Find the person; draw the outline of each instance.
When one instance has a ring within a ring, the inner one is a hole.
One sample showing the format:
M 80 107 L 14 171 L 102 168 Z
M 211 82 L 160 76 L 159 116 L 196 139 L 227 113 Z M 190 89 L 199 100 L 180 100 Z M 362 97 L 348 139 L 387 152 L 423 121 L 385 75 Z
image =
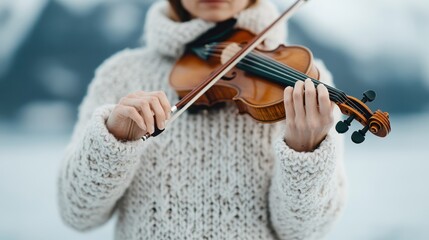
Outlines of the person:
M 338 110 L 329 99 L 327 88 L 322 83 L 316 87 L 309 81 L 300 81 L 284 90 L 284 103 L 287 119 L 274 124 L 261 124 L 246 114 L 238 114 L 233 102 L 222 108 L 200 110 L 196 113 L 185 112 L 163 133 L 144 142 L 139 139 L 146 133 L 153 133 L 156 125 L 161 129 L 165 128 L 172 104 L 178 101 L 177 95 L 169 85 L 169 74 L 175 61 L 183 54 L 185 46 L 220 22 L 233 17 L 237 19 L 236 27 L 257 33 L 270 24 L 279 14 L 273 3 L 268 0 L 172 0 L 155 2 L 148 12 L 144 35 L 146 43 L 144 47 L 119 52 L 107 60 L 98 68 L 80 107 L 78 119 L 60 169 L 58 186 L 60 214 L 65 223 L 78 230 L 88 230 L 101 225 L 116 215 L 115 239 L 317 239 L 326 235 L 342 211 L 345 200 L 345 175 L 343 165 L 343 141 L 332 129 L 333 121 L 338 118 Z M 268 36 L 266 43 L 283 43 L 286 35 L 285 26 L 281 26 Z M 317 64 L 322 80 L 327 84 L 333 84 L 331 76 L 320 60 Z

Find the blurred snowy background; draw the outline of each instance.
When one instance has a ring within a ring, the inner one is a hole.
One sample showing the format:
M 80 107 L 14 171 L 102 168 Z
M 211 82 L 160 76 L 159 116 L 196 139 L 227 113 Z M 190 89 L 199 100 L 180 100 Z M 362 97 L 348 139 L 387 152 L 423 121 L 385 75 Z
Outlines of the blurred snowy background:
M 318 0 L 308 2 L 290 21 L 288 42 L 308 46 L 317 58 L 322 58 L 335 77 L 337 87 L 358 98 L 364 90 L 374 89 L 379 97 L 369 106 L 391 113 L 392 133 L 385 139 L 368 136 L 367 141 L 360 145 L 354 145 L 349 141 L 350 133 L 347 134 L 346 167 L 349 180 L 349 198 L 344 214 L 327 239 L 372 240 L 418 240 L 429 239 L 429 189 L 426 184 L 429 180 L 429 150 L 426 142 L 429 126 L 429 0 Z M 56 178 L 61 157 L 76 118 L 76 109 L 82 98 L 97 66 L 106 58 L 121 49 L 138 47 L 146 12 L 152 0 L 0 0 L 0 240 L 40 239 L 113 239 L 113 220 L 103 227 L 87 233 L 79 233 L 63 225 L 58 214 L 56 200 Z M 286 8 L 291 1 L 276 0 L 280 9 Z M 361 128 L 355 123 L 353 128 Z

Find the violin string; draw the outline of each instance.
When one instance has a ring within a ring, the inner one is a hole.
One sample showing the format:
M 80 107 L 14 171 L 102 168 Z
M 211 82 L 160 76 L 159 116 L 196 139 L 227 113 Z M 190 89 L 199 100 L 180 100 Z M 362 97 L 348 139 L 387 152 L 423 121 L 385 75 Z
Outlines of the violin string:
M 303 81 L 307 78 L 300 78 L 296 76 L 288 75 L 288 74 L 274 68 L 269 69 L 271 70 L 270 72 L 264 71 L 267 73 L 275 76 L 275 73 L 272 72 L 277 72 L 280 76 L 287 79 L 288 78 L 292 80 L 292 84 L 289 85 L 292 86 L 293 86 L 296 81 Z M 337 95 L 339 94 L 331 89 L 327 88 L 328 91 L 333 100 L 337 102 L 344 102 L 344 100 L 341 95 Z M 243 61 L 249 61 L 252 63 L 253 63 L 257 61 L 252 61 L 248 59 Z M 251 64 L 245 63 L 243 63 L 249 65 Z M 258 63 L 256 64 L 261 64 L 259 63 Z M 265 65 L 264 65 L 262 66 L 267 66 Z M 310 77 L 309 79 L 311 79 Z M 326 84 L 325 86 L 327 86 Z
M 302 81 L 308 78 L 311 79 L 314 84 L 317 84 L 322 83 L 316 79 L 314 79 L 286 65 L 278 62 L 256 51 L 254 52 L 256 53 L 252 53 L 248 54 L 249 58 L 256 58 L 257 62 L 261 60 L 265 62 L 265 63 L 275 67 L 286 74 L 290 74 L 293 78 L 293 80 L 302 80 Z M 328 85 L 324 84 L 327 88 L 329 90 L 338 97 L 338 101 L 342 103 L 346 101 L 347 101 L 347 97 L 344 93 L 339 90 Z M 221 44 L 216 45 L 219 46 L 225 46 L 225 47 L 221 47 L 221 49 L 226 49 L 226 47 L 231 45 L 227 43 L 223 43 Z M 228 49 L 231 53 L 232 54 L 231 49 Z M 253 63 L 253 60 L 249 62 Z M 290 75 L 285 75 L 288 76 Z
M 299 76 L 297 76 L 300 72 L 297 71 L 292 69 L 288 70 L 286 65 L 282 64 L 283 65 L 278 65 L 272 66 L 273 63 L 278 63 L 267 57 L 261 59 L 261 57 L 265 57 L 264 55 L 260 54 L 261 56 L 254 56 L 255 53 L 252 53 L 248 55 L 249 57 L 250 58 L 246 59 L 249 63 L 255 63 L 259 65 L 261 65 L 277 72 L 280 72 L 283 76 L 288 77 L 295 81 L 298 80 L 304 80 L 308 78 L 312 80 L 314 82 L 313 83 L 317 84 L 321 83 L 320 81 L 313 79 L 306 75 L 302 74 Z M 341 102 L 345 101 L 344 97 L 342 95 L 337 89 L 333 88 L 328 85 L 325 85 L 330 92 L 333 95 L 338 97 L 338 101 L 342 101 Z M 266 65 L 262 65 L 264 64 L 259 62 L 262 60 L 265 64 Z M 255 60 L 251 60 L 251 58 L 255 58 L 256 57 L 256 62 Z M 291 75 L 284 75 L 285 73 L 286 74 L 288 73 Z M 277 70 L 273 69 L 274 66 Z M 214 52 L 213 49 L 212 52 Z
M 275 64 L 274 65 L 280 69 L 280 71 L 285 71 L 287 72 L 283 72 L 283 76 L 288 76 L 288 74 L 295 74 L 294 80 L 298 79 L 302 81 L 306 79 L 306 78 L 310 78 L 313 82 L 317 84 L 321 82 L 319 81 L 311 78 L 306 75 L 291 68 L 274 60 L 267 57 L 263 56 L 267 60 L 266 64 L 271 65 Z M 364 110 L 359 106 L 355 104 L 354 103 L 354 102 L 349 100 L 346 96 L 337 91 L 333 88 L 328 85 L 323 84 L 328 88 L 328 92 L 333 95 L 336 96 L 338 102 L 344 103 L 360 112 L 361 114 L 366 115 Z M 260 59 L 257 58 L 258 61 L 253 60 L 252 63 L 255 62 L 257 63 Z M 254 57 L 254 56 L 253 52 L 252 55 L 249 55 L 250 58 Z M 300 75 L 298 76 L 300 77 L 296 77 L 296 74 Z M 289 70 L 286 69 L 289 68 Z
M 278 62 L 262 54 L 255 52 L 257 53 L 252 53 L 247 56 L 249 56 L 249 60 L 247 60 L 251 63 L 255 62 L 257 63 L 261 60 L 265 62 L 267 64 L 271 64 L 271 66 L 275 63 L 274 67 L 280 71 L 286 71 L 286 75 L 288 72 L 293 78 L 294 76 L 293 80 L 304 80 L 308 78 L 312 80 L 314 82 L 313 83 L 317 84 L 321 83 L 321 82 L 306 75 L 296 70 Z M 326 86 L 328 90 L 331 90 L 331 93 L 339 97 L 337 101 L 346 101 L 345 94 L 335 88 L 332 87 L 328 85 L 324 85 Z M 256 61 L 251 61 L 250 58 L 256 58 Z
M 282 70 L 285 69 L 289 69 L 289 71 L 285 71 L 290 73 L 291 72 L 297 74 L 303 78 L 299 80 L 307 79 L 305 78 L 310 78 L 313 82 L 313 83 L 317 84 L 322 83 L 316 79 L 311 78 L 305 74 L 298 71 L 290 67 L 264 55 L 261 53 L 250 53 L 250 57 L 253 57 L 258 56 L 261 58 L 266 59 L 268 65 L 269 64 L 274 64 Z M 342 92 L 328 85 L 323 84 L 328 88 L 328 93 L 330 88 L 334 93 L 341 101 L 341 103 L 344 103 L 353 108 L 359 111 L 361 114 L 366 115 L 364 110 L 358 105 L 357 105 L 352 101 Z M 261 59 L 256 58 L 259 60 Z
M 294 72 L 294 76 L 299 75 L 298 80 L 304 80 L 307 78 L 309 78 L 316 84 L 320 83 L 320 81 L 313 79 L 306 75 L 284 64 L 278 62 L 261 53 L 260 53 L 256 50 L 255 49 L 255 53 L 251 53 L 248 55 L 251 59 L 252 55 L 256 55 L 260 57 L 260 58 L 255 58 L 259 61 L 262 57 L 262 60 L 267 60 L 263 62 L 265 62 L 270 65 L 275 65 L 275 67 L 280 67 L 278 68 L 282 71 L 286 71 L 286 77 L 288 73 L 292 75 Z M 339 100 L 341 100 L 341 103 L 347 104 L 349 106 L 361 112 L 361 114 L 366 115 L 368 115 L 364 113 L 367 111 L 362 110 L 360 106 L 358 106 L 352 101 L 342 92 L 338 90 L 329 86 L 330 85 L 325 85 L 328 89 L 331 88 L 333 92 L 334 91 L 337 98 L 339 94 Z M 209 48 L 212 49 L 212 46 L 220 46 L 221 51 L 223 50 L 221 49 L 226 49 L 226 47 L 231 46 L 231 43 L 218 43 L 220 44 L 212 43 L 214 44 L 209 44 Z M 229 49 L 227 50 L 231 51 L 233 50 Z M 299 79 L 300 76 L 303 79 Z M 238 47 L 240 46 L 236 45 L 234 45 Z M 253 63 L 253 61 L 249 62 Z M 292 80 L 296 80 L 296 78 Z
M 286 69 L 281 66 L 271 65 L 274 63 L 263 59 L 259 59 L 256 57 L 256 61 L 252 59 L 256 56 L 251 55 L 249 55 L 249 59 L 245 59 L 251 63 L 255 63 L 259 64 L 263 66 L 269 66 L 270 70 L 273 70 L 281 74 L 282 76 L 291 78 L 294 82 L 294 83 L 298 80 L 303 81 L 307 79 L 311 79 L 314 84 L 320 84 L 320 82 L 313 79 L 307 76 L 303 77 L 304 76 L 297 76 L 296 72 L 293 72 Z M 329 86 L 324 84 L 327 88 L 328 92 L 334 97 L 337 102 L 343 102 L 342 96 L 336 91 Z
M 361 114 L 366 115 L 364 111 L 359 107 L 361 106 L 356 106 L 353 102 L 347 99 L 345 101 L 344 98 L 340 95 L 338 96 L 337 92 L 334 91 L 329 93 L 336 97 L 339 99 L 336 101 L 343 100 L 341 102 L 345 103 L 350 106 L 350 105 L 354 105 L 351 107 L 359 111 Z M 250 66 L 254 68 L 257 68 L 257 70 L 262 71 L 269 75 L 276 76 L 271 72 L 269 72 L 265 70 L 261 70 L 260 68 L 256 67 L 252 64 L 242 63 L 238 63 L 245 66 Z M 291 77 L 285 73 L 281 73 L 286 79 L 289 78 L 294 81 L 296 82 L 298 80 L 304 80 L 294 77 L 291 78 Z M 278 73 L 278 70 L 274 70 L 268 65 L 263 65 L 264 67 L 269 69 L 272 71 L 277 71 Z M 250 61 L 250 63 L 255 63 L 259 65 L 261 65 L 262 64 L 257 61 Z M 211 55 L 219 57 L 222 55 L 220 54 L 211 54 Z M 249 59 L 243 59 L 242 62 L 245 61 L 249 62 Z M 293 82 L 289 84 L 292 86 L 294 82 Z M 272 61 L 274 60 L 269 59 Z M 328 91 L 329 92 L 329 88 Z
M 316 84 L 320 83 L 320 81 L 313 79 L 302 73 L 295 70 L 295 69 L 291 68 L 284 64 L 279 63 L 276 61 L 260 53 L 250 53 L 248 59 L 244 58 L 242 62 L 246 61 L 251 63 L 250 64 L 240 63 L 243 65 L 255 67 L 255 66 L 251 64 L 255 63 L 261 65 L 273 71 L 279 72 L 280 70 L 280 74 L 284 77 L 294 81 L 301 80 L 301 81 L 309 78 Z M 324 85 L 328 88 L 328 91 L 331 95 L 336 97 L 338 102 L 344 103 L 357 110 L 362 114 L 366 116 L 365 111 L 361 109 L 361 107 L 356 105 L 353 101 L 350 101 L 344 93 L 337 90 L 337 89 L 333 88 L 328 85 Z M 211 46 L 208 48 L 206 48 L 206 53 L 213 52 L 219 52 L 216 54 L 210 54 L 219 57 L 225 52 L 220 49 L 215 51 Z M 233 55 L 232 49 L 227 49 L 227 55 L 229 51 Z M 263 71 L 267 74 L 274 75 L 266 71 Z M 251 58 L 256 58 L 256 60 L 251 60 Z M 230 44 L 223 44 L 223 45 L 228 46 Z M 220 44 L 216 46 L 222 45 Z M 272 68 L 275 67 L 276 69 Z
M 265 73 L 268 75 L 275 76 L 277 76 L 272 73 L 276 72 L 283 77 L 284 83 L 287 83 L 288 86 L 293 86 L 296 81 L 301 80 L 306 80 L 304 79 L 300 79 L 295 76 L 289 75 L 284 74 L 286 73 L 281 72 L 277 69 L 275 69 L 267 65 L 263 65 L 259 62 L 251 60 L 245 58 L 239 64 L 243 66 L 247 66 L 252 67 L 257 70 Z M 336 93 L 328 89 L 328 92 L 333 96 L 336 101 L 340 101 L 340 100 Z M 262 66 L 264 69 L 260 68 L 262 67 L 255 66 L 255 64 Z M 217 54 L 220 58 L 221 54 Z M 267 69 L 271 71 L 266 71 L 265 69 Z M 216 56 L 216 54 L 211 55 Z
M 262 59 L 259 58 L 267 58 L 262 61 L 266 60 L 265 61 L 265 64 L 277 67 L 282 73 L 283 76 L 288 76 L 288 74 L 293 75 L 293 79 L 295 80 L 297 79 L 303 81 L 308 78 L 311 79 L 314 84 L 323 84 L 323 83 L 319 81 L 297 71 L 287 66 L 267 57 L 266 57 L 261 54 L 252 54 L 253 55 L 249 55 L 249 60 L 246 61 L 257 62 L 258 62 Z M 363 113 L 362 109 L 354 104 L 353 102 L 349 101 L 345 94 L 332 87 L 328 85 L 324 84 L 327 88 L 329 93 L 333 96 L 336 101 L 342 103 L 348 103 L 352 104 L 354 108 Z M 256 57 L 256 61 L 251 59 Z M 256 56 L 258 55 L 262 55 L 263 56 Z
M 273 72 L 276 72 L 283 77 L 283 80 L 286 80 L 290 86 L 293 86 L 296 81 L 299 80 L 305 80 L 306 78 L 301 79 L 296 76 L 291 75 L 287 75 L 287 74 L 281 71 L 284 69 L 276 69 L 271 67 L 271 66 L 261 63 L 260 62 L 248 59 L 245 58 L 240 64 L 244 66 L 250 66 L 255 68 L 259 68 L 256 70 L 262 71 L 269 75 L 274 76 Z M 334 90 L 327 85 L 324 85 L 328 87 L 328 92 L 334 97 L 335 101 L 342 102 L 344 102 L 344 98 L 340 95 Z M 255 63 L 271 71 L 269 71 L 269 72 L 260 68 L 256 67 L 253 63 Z M 212 55 L 220 57 L 222 55 L 220 54 L 212 54 Z M 247 63 L 245 62 L 249 62 L 249 64 Z

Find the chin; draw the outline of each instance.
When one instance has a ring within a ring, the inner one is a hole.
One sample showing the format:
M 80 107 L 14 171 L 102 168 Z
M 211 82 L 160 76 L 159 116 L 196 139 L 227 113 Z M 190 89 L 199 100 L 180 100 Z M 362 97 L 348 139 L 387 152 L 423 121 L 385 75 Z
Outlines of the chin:
M 210 13 L 204 14 L 198 17 L 200 18 L 207 21 L 214 22 L 221 22 L 226 20 L 234 16 L 227 14 L 223 13 L 219 13 L 215 12 L 217 13 Z

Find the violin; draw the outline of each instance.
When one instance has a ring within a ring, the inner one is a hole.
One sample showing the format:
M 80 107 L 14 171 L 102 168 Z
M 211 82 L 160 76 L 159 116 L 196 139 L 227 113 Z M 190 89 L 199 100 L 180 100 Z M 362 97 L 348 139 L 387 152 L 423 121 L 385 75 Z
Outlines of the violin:
M 254 50 L 263 41 L 270 29 L 298 8 L 304 0 L 299 0 L 274 22 L 257 36 L 245 30 L 235 29 L 223 35 L 224 41 L 208 43 L 190 47 L 176 63 L 173 68 L 170 75 L 170 84 L 178 94 L 181 100 L 172 108 L 172 113 L 178 112 L 170 119 L 170 123 L 193 104 L 209 106 L 222 102 L 234 101 L 241 114 L 248 114 L 257 121 L 264 123 L 270 123 L 282 120 L 286 118 L 283 100 L 284 88 L 288 86 L 294 86 L 296 81 L 303 81 L 309 78 L 315 85 L 324 84 L 328 89 L 330 100 L 335 103 L 348 118 L 337 123 L 336 128 L 337 132 L 342 133 L 347 132 L 352 121 L 356 120 L 364 126 L 361 130 L 355 131 L 352 135 L 352 142 L 361 143 L 365 140 L 365 134 L 369 131 L 378 137 L 386 137 L 391 130 L 388 113 L 378 110 L 374 112 L 364 103 L 373 101 L 377 95 L 371 90 L 365 92 L 361 100 L 349 95 L 338 89 L 327 85 L 319 81 L 320 74 L 313 61 L 313 56 L 310 50 L 301 46 L 289 46 L 281 45 L 273 50 Z M 147 134 L 141 139 L 145 140 L 150 137 L 160 134 L 163 130 L 158 129 L 151 135 Z

